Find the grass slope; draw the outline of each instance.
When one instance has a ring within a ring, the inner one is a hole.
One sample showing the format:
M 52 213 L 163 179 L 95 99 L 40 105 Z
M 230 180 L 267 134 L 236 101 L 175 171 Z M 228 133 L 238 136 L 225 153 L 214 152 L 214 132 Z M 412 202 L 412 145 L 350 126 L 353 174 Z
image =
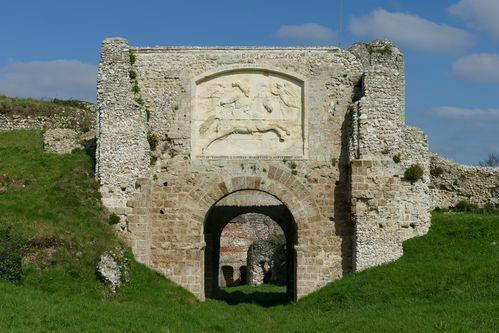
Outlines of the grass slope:
M 115 295 L 109 294 L 95 278 L 95 264 L 99 253 L 119 243 L 102 218 L 102 210 L 92 172 L 91 159 L 82 151 L 63 157 L 42 152 L 40 132 L 23 131 L 0 134 L 0 232 L 10 225 L 24 244 L 22 281 L 16 285 L 0 279 L 0 332 L 336 332 L 427 332 L 431 331 L 454 332 L 497 332 L 499 327 L 499 250 L 493 242 L 499 241 L 499 215 L 437 213 L 433 217 L 433 227 L 427 236 L 409 240 L 404 245 L 406 255 L 394 263 L 350 275 L 325 287 L 295 304 L 267 306 L 243 302 L 232 306 L 223 301 L 211 300 L 201 303 L 186 291 L 136 262 L 132 262 L 131 280 Z M 247 288 L 226 289 L 227 294 L 248 293 Z M 267 287 L 262 292 L 274 292 L 275 288 Z

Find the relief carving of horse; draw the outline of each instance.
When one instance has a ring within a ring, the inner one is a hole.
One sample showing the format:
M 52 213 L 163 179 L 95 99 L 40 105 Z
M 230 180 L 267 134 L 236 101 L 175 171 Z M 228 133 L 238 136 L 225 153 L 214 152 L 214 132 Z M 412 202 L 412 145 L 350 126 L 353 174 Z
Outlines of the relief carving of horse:
M 290 131 L 281 125 L 277 121 L 256 119 L 244 120 L 235 120 L 221 119 L 214 116 L 211 116 L 201 124 L 199 131 L 200 135 L 208 135 L 209 142 L 203 150 L 207 150 L 211 145 L 224 139 L 233 134 L 246 134 L 250 135 L 258 133 L 263 133 L 272 132 L 276 134 L 280 142 L 284 142 L 287 136 L 290 136 Z

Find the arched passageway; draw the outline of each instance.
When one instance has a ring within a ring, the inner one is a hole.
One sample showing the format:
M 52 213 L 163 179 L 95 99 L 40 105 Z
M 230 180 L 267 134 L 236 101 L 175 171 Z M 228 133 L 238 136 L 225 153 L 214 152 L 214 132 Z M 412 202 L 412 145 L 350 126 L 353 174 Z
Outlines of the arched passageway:
M 222 232 L 226 225 L 232 220 L 237 217 L 245 214 L 254 213 L 265 215 L 277 223 L 283 231 L 286 242 L 286 295 L 289 300 L 296 300 L 296 255 L 294 247 L 296 243 L 297 237 L 296 225 L 292 214 L 286 205 L 282 201 L 270 194 L 259 190 L 241 190 L 229 194 L 212 206 L 206 216 L 204 226 L 204 234 L 206 245 L 204 257 L 204 277 L 205 293 L 206 297 L 217 297 L 219 290 L 220 254 L 220 240 Z

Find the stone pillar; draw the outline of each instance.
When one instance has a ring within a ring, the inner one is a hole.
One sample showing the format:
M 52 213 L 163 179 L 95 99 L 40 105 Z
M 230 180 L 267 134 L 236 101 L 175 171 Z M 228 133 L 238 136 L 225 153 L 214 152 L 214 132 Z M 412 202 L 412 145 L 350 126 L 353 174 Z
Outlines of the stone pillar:
M 356 271 L 375 266 L 397 259 L 403 254 L 402 241 L 408 238 L 426 233 L 430 224 L 428 182 L 429 165 L 428 148 L 425 136 L 404 124 L 405 103 L 405 83 L 403 54 L 390 42 L 381 40 L 368 43 L 356 44 L 349 49 L 363 65 L 364 69 L 362 96 L 352 109 L 352 133 L 350 141 L 352 217 L 355 227 L 353 258 L 353 266 Z M 423 179 L 414 184 L 403 180 L 404 171 L 413 164 L 419 165 L 424 171 Z
M 357 271 L 380 265 L 398 258 L 403 255 L 402 241 L 399 230 L 399 219 L 401 215 L 401 207 L 399 197 L 400 179 L 394 176 L 395 171 L 390 161 L 354 160 L 351 165 L 352 207 L 352 217 L 355 227 L 353 257 L 353 269 Z
M 400 139 L 402 130 L 404 126 L 405 100 L 405 82 L 403 54 L 390 42 L 381 40 L 369 43 L 355 44 L 349 49 L 363 65 L 364 71 L 362 90 L 362 96 L 354 116 L 355 121 L 357 142 L 358 146 L 356 159 L 379 159 L 384 157 L 382 152 L 395 149 Z
M 103 41 L 102 46 L 97 85 L 97 135 L 98 139 L 96 157 L 96 174 L 101 186 L 102 200 L 104 205 L 109 209 L 119 214 L 126 214 L 126 202 L 135 191 L 135 180 L 149 168 L 149 146 L 147 140 L 147 124 L 145 111 L 134 100 L 132 89 L 132 83 L 129 77 L 132 66 L 130 59 L 130 49 L 126 40 L 119 38 L 111 38 Z
M 396 259 L 403 254 L 398 222 L 401 216 L 400 204 L 397 199 L 400 185 L 399 168 L 392 160 L 390 152 L 397 152 L 404 123 L 405 85 L 403 55 L 390 41 L 375 41 L 368 43 L 356 44 L 349 49 L 363 65 L 364 71 L 362 90 L 362 97 L 353 110 L 353 144 L 355 148 L 351 157 L 351 184 L 352 218 L 355 227 L 353 257 L 353 266 L 355 271 L 379 265 Z

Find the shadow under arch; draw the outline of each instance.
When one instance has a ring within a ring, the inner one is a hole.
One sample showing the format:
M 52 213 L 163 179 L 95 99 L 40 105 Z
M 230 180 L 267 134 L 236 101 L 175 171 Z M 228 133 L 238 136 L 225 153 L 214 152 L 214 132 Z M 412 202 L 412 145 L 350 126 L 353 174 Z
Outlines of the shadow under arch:
M 267 216 L 279 224 L 284 233 L 286 241 L 286 263 L 287 267 L 286 282 L 286 297 L 288 301 L 296 301 L 297 297 L 296 268 L 296 257 L 295 244 L 297 244 L 297 227 L 293 216 L 289 208 L 277 197 L 271 193 L 265 191 L 254 189 L 242 189 L 231 192 L 219 199 L 216 203 L 211 206 L 206 215 L 204 222 L 204 236 L 206 245 L 204 253 L 204 286 L 205 296 L 211 298 L 215 298 L 220 295 L 218 281 L 220 253 L 220 240 L 221 234 L 225 226 L 232 220 L 238 216 L 249 213 L 259 213 Z M 261 206 L 256 202 L 246 205 L 219 205 L 221 200 L 242 191 L 249 192 L 258 192 L 273 196 L 280 204 L 266 205 L 263 202 Z

